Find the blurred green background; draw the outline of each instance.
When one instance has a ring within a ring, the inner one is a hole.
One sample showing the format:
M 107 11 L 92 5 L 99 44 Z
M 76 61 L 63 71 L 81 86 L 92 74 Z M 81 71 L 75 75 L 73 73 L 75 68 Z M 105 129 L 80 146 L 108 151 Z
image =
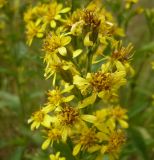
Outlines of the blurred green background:
M 33 112 L 39 108 L 45 101 L 45 94 L 51 87 L 51 80 L 46 81 L 43 76 L 44 72 L 44 67 L 42 58 L 43 54 L 41 51 L 39 42 L 35 40 L 31 47 L 26 46 L 25 27 L 23 20 L 23 15 L 29 5 L 36 4 L 40 0 L 8 0 L 6 4 L 0 9 L 0 160 L 40 160 L 48 159 L 47 151 L 41 151 L 40 146 L 42 142 L 42 137 L 36 132 L 31 132 L 27 120 Z M 133 66 L 135 69 L 136 73 L 134 77 L 130 79 L 128 85 L 121 90 L 121 104 L 128 109 L 130 127 L 127 131 L 128 137 L 128 142 L 124 147 L 121 155 L 120 160 L 154 160 L 154 106 L 152 106 L 152 99 L 151 97 L 154 92 L 154 72 L 151 68 L 151 62 L 154 61 L 154 13 L 150 18 L 146 16 L 145 11 L 141 14 L 131 16 L 127 13 L 120 13 L 118 6 L 124 2 L 124 0 L 107 0 L 103 3 L 109 10 L 113 12 L 113 15 L 117 17 L 117 22 L 119 19 L 119 25 L 125 26 L 126 32 L 126 36 L 124 39 L 125 43 L 132 42 L 134 46 L 134 57 L 132 61 Z M 138 6 L 140 6 L 145 9 L 150 9 L 154 8 L 154 1 L 150 0 L 141 0 L 133 9 L 135 10 Z M 87 0 L 73 0 L 74 7 L 79 6 L 84 1 L 86 4 Z M 119 17 L 123 18 L 120 22 Z

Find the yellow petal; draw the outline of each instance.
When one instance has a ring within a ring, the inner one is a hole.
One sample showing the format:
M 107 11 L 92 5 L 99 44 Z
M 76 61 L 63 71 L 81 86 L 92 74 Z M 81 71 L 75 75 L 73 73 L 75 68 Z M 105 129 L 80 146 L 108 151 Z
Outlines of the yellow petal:
M 28 121 L 28 124 L 32 122 L 34 120 L 31 118 L 29 119 L 28 119 L 27 123 Z
M 63 133 L 62 136 L 62 141 L 65 142 L 66 142 L 68 134 L 68 130 L 66 129 L 64 129 L 62 133 Z
M 66 13 L 70 11 L 71 9 L 72 8 L 68 7 L 63 9 L 59 12 L 62 13 Z
M 44 150 L 48 148 L 49 145 L 51 140 L 49 139 L 48 139 L 44 141 L 42 145 L 42 149 Z
M 46 127 L 49 128 L 52 121 L 53 121 L 53 117 L 49 116 L 50 115 L 45 115 L 43 122 L 41 124 Z
M 57 15 L 53 18 L 56 20 L 60 20 L 61 19 L 61 15 L 57 14 L 59 15 Z
M 68 85 L 66 86 L 65 84 L 65 89 L 60 93 L 63 93 L 71 91 L 74 87 L 74 85 Z
M 66 56 L 67 55 L 67 51 L 65 47 L 62 47 L 58 48 L 59 53 L 63 56 Z
M 79 36 L 82 32 L 83 27 L 84 23 L 84 21 L 80 20 L 82 21 L 76 22 L 76 23 L 72 25 L 71 30 L 71 34 L 77 36 Z
M 92 123 L 94 123 L 96 121 L 96 117 L 92 115 L 81 115 L 81 118 L 85 121 Z
M 69 96 L 64 98 L 64 102 L 69 102 L 74 99 L 75 96 L 73 95 Z
M 56 154 L 56 158 L 59 158 L 60 154 L 60 152 L 57 152 Z
M 64 46 L 65 46 L 71 42 L 71 37 L 69 36 L 65 36 L 67 37 L 62 37 L 61 40 L 61 45 Z
M 73 152 L 73 156 L 75 156 L 79 153 L 81 146 L 81 144 L 78 144 L 74 147 Z
M 64 70 L 67 70 L 71 67 L 68 65 L 64 65 L 66 66 L 62 66 L 63 71 Z
M 120 61 L 116 61 L 116 66 L 118 71 L 125 71 L 125 67 L 123 65 Z
M 96 99 L 97 95 L 98 94 L 93 93 L 92 95 L 86 98 L 82 101 L 79 103 L 78 107 L 80 108 L 84 108 L 89 105 L 94 103 Z
M 93 44 L 93 42 L 89 40 L 91 39 L 89 37 L 91 33 L 92 32 L 88 32 L 84 39 L 84 45 L 87 46 L 92 46 Z
M 102 148 L 101 147 L 100 145 L 95 145 L 91 147 L 88 149 L 88 152 L 92 153 L 97 151 Z
M 29 45 L 27 46 L 31 46 L 33 39 L 34 38 L 29 38 L 31 39 L 28 39 L 26 43 Z
M 55 86 L 56 82 L 56 80 L 57 74 L 55 72 L 53 79 L 53 86 Z
M 77 57 L 78 56 L 82 53 L 82 49 L 77 49 L 79 50 L 75 50 L 73 53 L 73 58 Z
M 104 97 L 106 93 L 105 91 L 102 91 L 98 93 L 98 97 L 102 99 L 104 99 Z
M 102 130 L 103 132 L 99 132 L 98 131 L 97 136 L 100 141 L 108 141 L 109 139 L 108 135 L 104 133 L 105 132 L 107 131 L 104 131 L 108 129 L 107 128 L 104 130 Z M 105 127 L 104 126 L 104 128 L 105 128 Z
M 118 119 L 120 120 L 118 120 L 122 128 L 128 128 L 128 123 L 126 121 L 122 120 Z
M 34 121 L 31 125 L 31 130 L 33 131 L 36 127 L 36 122 Z
M 104 145 L 103 147 L 102 145 L 101 152 L 102 154 L 103 152 L 103 154 L 107 151 L 108 147 Z
M 50 23 L 51 28 L 55 28 L 56 27 L 56 23 L 53 19 Z
M 38 18 L 35 24 L 35 26 L 37 26 L 41 23 L 42 19 L 40 18 Z
M 37 33 L 36 37 L 38 38 L 42 38 L 43 37 L 43 33 Z
M 77 75 L 73 77 L 74 83 L 75 84 L 78 86 L 85 85 L 85 84 L 89 84 L 86 79 L 83 78 Z

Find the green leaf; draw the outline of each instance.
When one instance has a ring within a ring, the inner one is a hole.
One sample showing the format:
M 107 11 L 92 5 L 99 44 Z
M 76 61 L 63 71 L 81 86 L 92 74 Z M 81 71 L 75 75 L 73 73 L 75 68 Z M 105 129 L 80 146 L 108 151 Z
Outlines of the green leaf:
M 142 155 L 142 157 L 144 160 L 148 160 L 149 159 L 148 155 L 147 148 L 145 141 L 142 135 L 139 130 L 135 127 L 131 128 L 129 128 L 129 132 L 130 136 L 133 141 L 133 143 L 139 153 L 139 155 Z
M 14 95 L 8 92 L 4 91 L 0 91 L 0 108 L 6 107 L 7 105 L 7 107 L 16 108 L 20 107 L 20 100 L 18 96 L 16 95 Z
M 22 156 L 23 158 L 22 154 L 23 155 L 25 147 L 24 146 L 20 146 L 16 148 L 11 157 L 10 160 L 19 160 L 23 159 Z
M 151 43 L 146 44 L 138 50 L 136 51 L 139 52 L 143 52 L 150 51 L 154 51 L 154 42 L 149 42 Z

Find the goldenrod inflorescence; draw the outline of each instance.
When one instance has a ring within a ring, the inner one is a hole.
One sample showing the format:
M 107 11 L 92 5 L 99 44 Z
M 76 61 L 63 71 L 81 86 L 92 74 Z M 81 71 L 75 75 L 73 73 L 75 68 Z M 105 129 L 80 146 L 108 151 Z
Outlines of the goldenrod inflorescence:
M 59 144 L 63 143 L 71 147 L 72 155 L 78 159 L 89 159 L 86 157 L 93 157 L 93 159 L 100 160 L 105 157 L 109 159 L 118 159 L 121 148 L 126 140 L 125 128 L 128 128 L 128 121 L 127 110 L 123 108 L 119 105 L 119 89 L 127 84 L 127 77 L 133 75 L 134 71 L 130 63 L 133 55 L 132 51 L 133 47 L 132 44 L 128 44 L 125 48 L 119 38 L 125 35 L 123 29 L 119 27 L 111 13 L 107 11 L 99 0 L 92 0 L 85 8 L 81 8 L 71 12 L 71 7 L 65 7 L 61 4 L 55 1 L 50 3 L 40 4 L 32 8 L 29 8 L 24 15 L 24 19 L 26 23 L 26 32 L 28 45 L 32 44 L 34 38 L 42 38 L 42 49 L 44 53 L 45 72 L 44 75 L 47 78 L 52 78 L 52 89 L 48 91 L 46 103 L 42 106 L 40 110 L 35 112 L 28 121 L 31 125 L 32 130 L 39 128 L 44 135 L 45 139 L 42 145 L 42 149 L 46 149 L 49 147 L 54 147 L 54 144 Z M 65 160 L 65 157 L 60 158 L 60 152 L 54 150 L 55 155 L 51 153 L 50 158 L 53 160 Z M 126 7 L 129 8 L 132 3 L 137 3 L 137 1 L 127 1 Z M 71 140 L 71 146 L 69 144 Z

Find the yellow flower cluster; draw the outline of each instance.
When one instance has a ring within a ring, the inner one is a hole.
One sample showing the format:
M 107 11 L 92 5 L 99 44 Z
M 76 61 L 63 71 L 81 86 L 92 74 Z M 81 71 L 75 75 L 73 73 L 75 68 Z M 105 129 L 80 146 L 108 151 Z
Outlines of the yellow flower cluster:
M 119 89 L 123 86 L 127 84 L 127 75 L 134 75 L 134 71 L 130 64 L 133 55 L 132 51 L 133 47 L 129 43 L 125 48 L 122 44 L 122 42 L 117 40 L 122 36 L 124 36 L 123 29 L 118 27 L 112 15 L 103 6 L 101 0 L 93 0 L 83 9 L 78 9 L 70 13 L 71 7 L 65 7 L 61 4 L 54 2 L 47 4 L 39 4 L 33 8 L 29 8 L 24 17 L 26 24 L 27 43 L 31 45 L 34 37 L 43 38 L 42 43 L 42 48 L 44 52 L 44 63 L 46 64 L 44 76 L 47 78 L 52 78 L 53 84 L 52 89 L 47 92 L 47 100 L 40 110 L 33 113 L 31 117 L 28 121 L 31 125 L 31 129 L 34 130 L 39 128 L 44 135 L 45 139 L 42 145 L 43 150 L 49 147 L 54 147 L 55 143 L 68 145 L 68 141 L 71 141 L 72 156 L 76 157 L 76 159 L 88 159 L 88 157 L 94 157 L 91 159 L 101 160 L 106 158 L 110 160 L 115 160 L 118 158 L 121 148 L 126 140 L 125 128 L 128 128 L 127 115 L 127 110 L 123 108 L 119 105 Z M 65 157 L 60 158 L 60 152 L 56 151 L 56 155 L 52 154 L 49 156 L 53 160 L 65 160 Z
M 27 37 L 27 41 L 28 45 L 31 45 L 32 42 L 34 37 L 41 38 L 42 38 L 47 30 L 49 30 L 49 27 L 54 28 L 56 27 L 57 22 L 63 22 L 62 14 L 63 14 L 69 11 L 70 9 L 69 7 L 64 9 L 62 4 L 58 4 L 55 0 L 55 2 L 48 4 L 40 4 L 36 6 L 33 8 L 29 8 L 28 10 L 24 15 L 24 21 L 28 24 L 26 25 L 27 31 L 26 30 Z

